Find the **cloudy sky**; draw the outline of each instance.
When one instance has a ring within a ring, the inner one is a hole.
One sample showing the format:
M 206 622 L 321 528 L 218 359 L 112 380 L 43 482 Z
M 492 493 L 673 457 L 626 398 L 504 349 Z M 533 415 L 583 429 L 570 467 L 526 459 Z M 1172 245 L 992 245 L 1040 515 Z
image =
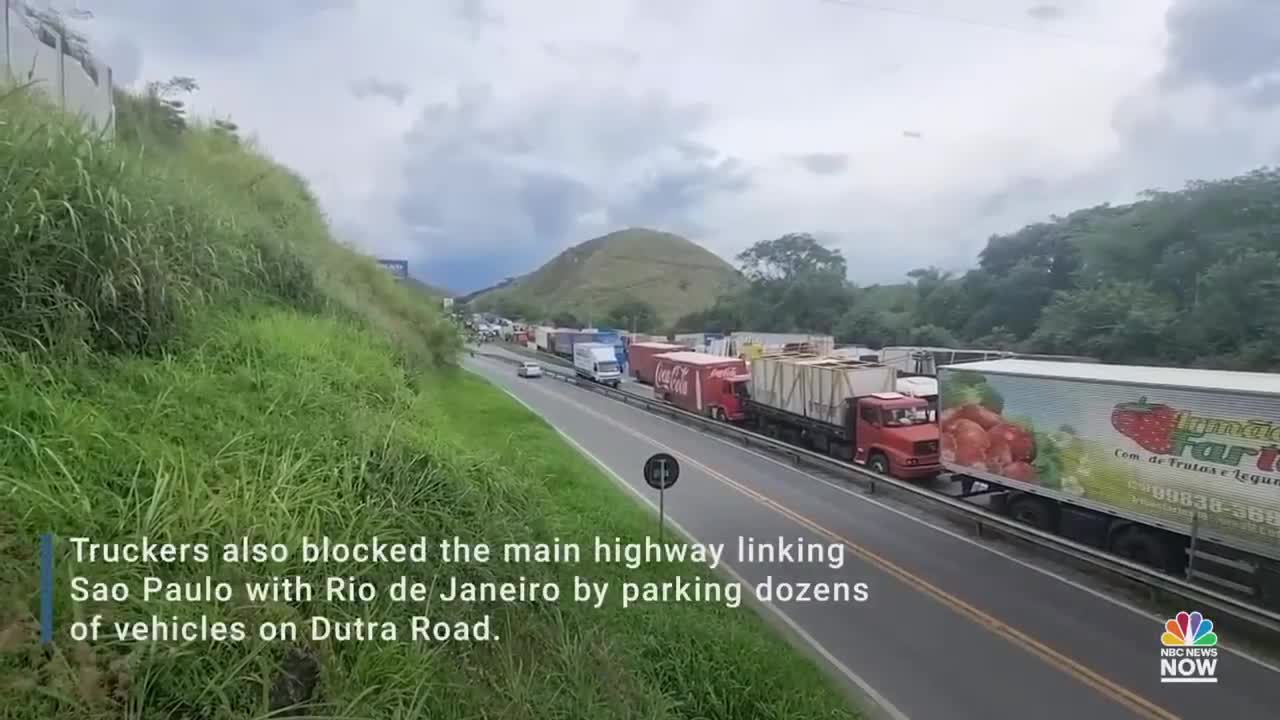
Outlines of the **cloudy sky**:
M 417 0 L 62 0 L 54 6 L 87 8 L 95 17 L 80 24 L 123 84 L 190 74 L 202 85 L 191 105 L 199 112 L 232 117 L 277 158 L 308 176 L 339 236 L 378 256 L 408 258 L 414 275 L 461 292 L 530 270 L 568 246 L 622 226 L 643 225 L 684 234 L 728 259 L 754 241 L 805 230 L 844 250 L 855 282 L 896 281 L 914 266 L 964 269 L 991 235 L 1083 206 L 1131 200 L 1144 187 L 1176 188 L 1191 178 L 1226 176 L 1280 161 L 1280 0 Z

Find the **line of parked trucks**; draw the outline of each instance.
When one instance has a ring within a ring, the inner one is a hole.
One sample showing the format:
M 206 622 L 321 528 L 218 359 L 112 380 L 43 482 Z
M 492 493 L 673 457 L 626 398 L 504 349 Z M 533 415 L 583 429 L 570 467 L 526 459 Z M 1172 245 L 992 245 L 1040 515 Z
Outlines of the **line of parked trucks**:
M 1029 525 L 1168 571 L 1211 582 L 1280 608 L 1280 374 L 1107 365 L 1084 359 L 931 348 L 837 348 L 825 337 L 712 337 L 697 335 L 669 338 L 582 336 L 583 355 L 569 351 L 579 375 L 616 386 L 622 375 L 653 388 L 654 397 L 688 411 L 751 429 L 783 441 L 911 481 L 941 476 L 959 483 L 964 496 L 991 494 L 991 507 Z M 548 334 L 544 345 L 540 329 L 530 345 L 556 353 L 563 334 Z

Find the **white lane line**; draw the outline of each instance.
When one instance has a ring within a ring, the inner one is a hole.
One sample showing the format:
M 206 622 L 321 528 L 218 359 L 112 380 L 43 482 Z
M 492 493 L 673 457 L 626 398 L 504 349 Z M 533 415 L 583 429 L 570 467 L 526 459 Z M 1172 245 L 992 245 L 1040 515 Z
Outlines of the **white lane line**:
M 892 720 L 909 720 L 908 716 L 880 694 L 865 680 L 836 657 L 786 613 L 771 602 L 762 601 L 754 592 L 754 586 L 743 578 L 728 562 L 722 562 L 722 566 L 727 574 L 750 591 L 757 604 L 769 610 L 793 632 L 833 667 L 858 688 Z M 655 514 L 660 510 L 655 503 L 627 481 L 611 467 L 588 450 L 567 433 L 505 386 L 496 386 L 524 407 L 544 421 L 568 443 L 595 464 L 617 483 L 646 505 Z M 696 536 L 669 516 L 668 524 L 689 541 L 700 543 Z
M 1155 613 L 1138 607 L 1123 600 L 1083 584 L 950 529 L 940 526 L 828 479 L 815 475 L 748 447 L 731 442 L 713 433 L 700 433 L 701 436 L 735 449 L 755 456 L 805 478 L 815 481 L 844 494 L 888 511 L 899 516 L 1002 558 L 1131 612 L 1160 625 L 1167 619 Z M 1218 647 L 1272 672 L 1280 674 L 1280 666 L 1229 644 L 1220 642 Z M 650 417 L 686 431 L 688 426 L 657 414 L 646 412 L 622 403 L 622 405 Z M 586 390 L 579 390 L 594 396 L 599 396 Z

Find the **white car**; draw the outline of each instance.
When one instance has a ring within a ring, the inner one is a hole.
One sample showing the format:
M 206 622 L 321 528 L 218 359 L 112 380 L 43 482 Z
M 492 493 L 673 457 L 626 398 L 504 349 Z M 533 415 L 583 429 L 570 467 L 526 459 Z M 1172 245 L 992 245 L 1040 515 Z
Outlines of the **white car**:
M 519 377 L 530 378 L 541 377 L 543 373 L 540 365 L 535 362 L 522 362 L 517 369 L 517 374 Z

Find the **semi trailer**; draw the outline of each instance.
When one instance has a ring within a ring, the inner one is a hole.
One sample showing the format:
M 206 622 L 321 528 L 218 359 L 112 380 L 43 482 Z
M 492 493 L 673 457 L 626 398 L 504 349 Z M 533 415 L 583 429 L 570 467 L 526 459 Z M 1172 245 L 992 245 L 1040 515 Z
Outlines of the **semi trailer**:
M 655 355 L 654 386 L 654 398 L 668 402 L 686 411 L 728 422 L 736 422 L 742 419 L 742 399 L 740 389 L 748 378 L 746 364 L 742 359 L 691 351 L 679 351 Z
M 1154 567 L 1253 595 L 1274 607 L 1280 599 L 1280 375 L 1195 369 L 1126 366 L 1019 359 L 1001 359 L 939 368 L 941 463 L 968 491 L 979 481 L 998 493 L 994 507 L 1025 523 Z
M 692 347 L 665 342 L 633 341 L 628 348 L 630 373 L 637 381 L 650 385 L 654 384 L 654 375 L 656 368 L 658 355 L 681 351 L 691 351 Z
M 931 478 L 939 473 L 939 433 L 927 400 L 898 392 L 895 369 L 876 363 L 805 353 L 784 353 L 753 358 L 749 379 L 741 386 L 746 423 L 764 434 L 844 460 L 866 466 L 879 473 L 906 479 Z

